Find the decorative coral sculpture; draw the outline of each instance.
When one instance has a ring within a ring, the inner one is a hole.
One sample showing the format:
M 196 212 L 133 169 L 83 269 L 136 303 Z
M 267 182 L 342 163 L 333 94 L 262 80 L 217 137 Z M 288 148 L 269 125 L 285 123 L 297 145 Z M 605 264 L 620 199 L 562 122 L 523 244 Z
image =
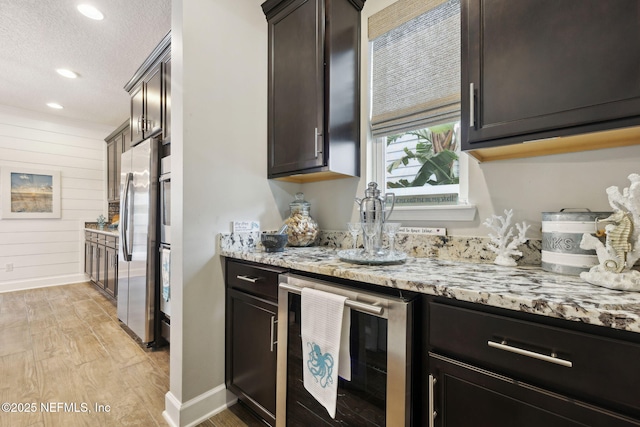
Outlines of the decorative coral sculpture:
M 599 264 L 580 274 L 581 278 L 589 283 L 614 289 L 640 291 L 640 272 L 631 269 L 640 257 L 640 174 L 632 174 L 627 177 L 631 183 L 630 187 L 623 189 L 622 194 L 617 187 L 613 186 L 606 189 L 610 205 L 615 211 L 610 217 L 597 221 L 608 224 L 605 226 L 606 240 L 604 244 L 591 234 L 585 233 L 579 246 L 583 249 L 595 249 Z
M 488 237 L 492 240 L 487 245 L 488 249 L 497 254 L 497 256 L 493 263 L 504 266 L 517 266 L 516 261 L 510 256 L 522 256 L 522 252 L 517 249 L 518 246 L 528 240 L 525 235 L 530 226 L 523 221 L 521 224 L 515 224 L 518 231 L 518 236 L 513 236 L 513 227 L 510 227 L 513 214 L 513 209 L 508 210 L 504 209 L 505 217 L 495 215 L 485 220 L 484 225 L 496 232 L 496 234 L 489 233 Z

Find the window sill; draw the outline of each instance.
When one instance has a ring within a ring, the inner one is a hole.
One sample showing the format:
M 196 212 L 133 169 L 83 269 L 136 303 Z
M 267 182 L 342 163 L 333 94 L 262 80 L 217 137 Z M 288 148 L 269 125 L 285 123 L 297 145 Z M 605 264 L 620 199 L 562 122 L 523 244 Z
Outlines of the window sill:
M 475 217 L 477 209 L 475 205 L 467 204 L 461 204 L 457 205 L 414 206 L 396 207 L 390 216 L 391 221 L 401 220 L 408 221 L 472 221 Z

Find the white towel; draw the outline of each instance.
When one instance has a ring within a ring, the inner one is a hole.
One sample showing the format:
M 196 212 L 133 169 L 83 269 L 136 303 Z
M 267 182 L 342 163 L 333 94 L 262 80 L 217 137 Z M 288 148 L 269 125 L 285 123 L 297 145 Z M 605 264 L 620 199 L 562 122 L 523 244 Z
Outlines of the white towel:
M 162 293 L 162 297 L 166 303 L 170 298 L 170 249 L 163 247 L 161 253 L 161 273 Z
M 351 379 L 349 344 L 350 310 L 344 306 L 347 297 L 303 287 L 301 301 L 301 329 L 303 364 L 303 380 L 305 388 L 315 399 L 325 407 L 331 417 L 335 418 L 337 398 L 338 375 L 347 380 Z

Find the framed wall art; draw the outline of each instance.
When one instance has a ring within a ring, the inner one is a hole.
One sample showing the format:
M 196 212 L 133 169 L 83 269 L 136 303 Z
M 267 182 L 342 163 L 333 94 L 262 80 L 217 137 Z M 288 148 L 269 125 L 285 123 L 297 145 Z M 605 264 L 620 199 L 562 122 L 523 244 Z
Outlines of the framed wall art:
M 61 218 L 60 199 L 60 171 L 41 170 L 28 168 L 3 166 L 0 170 L 0 215 L 2 219 L 36 219 Z

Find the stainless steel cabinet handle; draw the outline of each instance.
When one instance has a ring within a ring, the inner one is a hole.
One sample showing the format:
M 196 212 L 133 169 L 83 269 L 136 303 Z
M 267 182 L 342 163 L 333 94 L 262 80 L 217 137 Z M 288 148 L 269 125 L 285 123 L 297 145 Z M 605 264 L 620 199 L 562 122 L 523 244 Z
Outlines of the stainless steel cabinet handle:
M 236 275 L 237 279 L 245 281 L 252 283 L 255 283 L 259 281 L 261 279 L 258 277 L 251 277 L 243 275 Z
M 345 306 L 355 309 L 358 311 L 364 312 L 380 316 L 384 311 L 384 307 L 379 306 L 377 305 L 360 302 L 355 300 L 347 299 L 345 302 Z M 279 284 L 279 288 L 301 296 L 302 288 L 282 282 Z
M 318 138 L 323 136 L 322 135 L 322 134 L 318 132 L 318 128 L 316 126 L 315 131 L 315 135 L 314 139 L 315 147 L 315 155 L 316 159 L 322 152 L 322 149 L 319 149 Z
M 275 327 L 277 323 L 277 321 L 275 318 L 275 316 L 271 316 L 270 323 L 270 351 L 273 352 L 274 350 L 274 346 L 278 343 L 276 342 L 278 341 L 274 340 L 275 336 Z
M 556 356 L 555 353 L 551 353 L 551 355 L 547 355 L 515 347 L 508 345 L 504 340 L 500 343 L 490 341 L 487 342 L 490 347 L 514 353 L 537 359 L 556 364 L 567 367 L 572 367 L 572 362 L 567 360 L 561 359 Z
M 474 87 L 474 83 L 470 83 L 469 102 L 469 119 L 470 127 L 475 127 L 475 113 L 474 109 L 475 105 L 474 100 L 475 96 Z
M 429 395 L 428 399 L 429 409 L 429 419 L 428 423 L 429 427 L 435 427 L 435 420 L 437 413 L 435 410 L 434 395 L 435 389 L 435 385 L 437 381 L 435 377 L 430 374 L 429 377 L 429 391 L 428 389 Z

